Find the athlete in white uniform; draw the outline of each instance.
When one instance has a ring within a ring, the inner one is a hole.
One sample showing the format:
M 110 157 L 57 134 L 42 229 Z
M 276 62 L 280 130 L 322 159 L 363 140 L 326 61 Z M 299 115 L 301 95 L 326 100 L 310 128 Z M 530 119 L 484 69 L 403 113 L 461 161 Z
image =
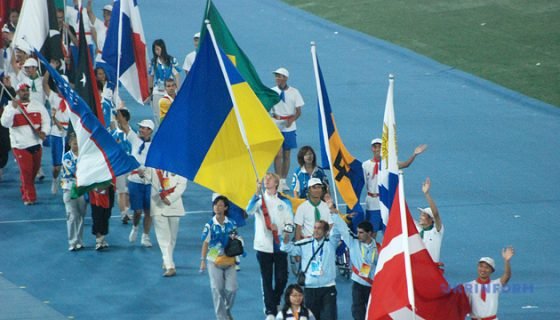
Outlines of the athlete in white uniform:
M 465 293 L 468 296 L 471 307 L 471 311 L 470 315 L 472 320 L 492 320 L 497 318 L 499 295 L 503 288 L 508 282 L 511 277 L 511 268 L 510 261 L 514 254 L 514 250 L 511 246 L 502 250 L 502 256 L 504 260 L 504 273 L 499 279 L 491 280 L 490 277 L 495 270 L 495 264 L 493 259 L 489 257 L 484 257 L 480 259 L 477 267 L 478 275 L 477 279 L 464 284 Z
M 277 86 L 271 88 L 280 95 L 280 101 L 270 109 L 270 113 L 284 137 L 284 142 L 281 149 L 276 157 L 274 161 L 275 171 L 281 178 L 280 182 L 279 191 L 285 191 L 290 189 L 286 182 L 286 178 L 288 174 L 290 166 L 290 159 L 291 149 L 297 148 L 296 133 L 296 120 L 301 116 L 301 109 L 304 104 L 303 98 L 297 89 L 288 85 L 287 83 L 289 76 L 288 70 L 284 68 L 279 68 L 273 72 Z
M 416 225 L 422 239 L 430 255 L 435 263 L 440 263 L 440 255 L 441 245 L 444 233 L 444 227 L 441 220 L 438 209 L 429 192 L 431 185 L 431 181 L 427 177 L 422 186 L 422 190 L 429 205 L 427 208 L 418 208 L 420 212 L 419 220 Z

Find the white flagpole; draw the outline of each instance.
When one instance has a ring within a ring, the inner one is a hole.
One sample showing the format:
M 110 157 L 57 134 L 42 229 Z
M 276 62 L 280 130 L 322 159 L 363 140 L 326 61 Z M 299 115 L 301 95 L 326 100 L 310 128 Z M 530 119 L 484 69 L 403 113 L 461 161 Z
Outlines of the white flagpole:
M 123 5 L 124 1 L 129 1 L 127 0 L 121 0 L 119 6 L 119 20 L 118 33 L 117 56 L 117 63 L 115 85 L 115 96 L 113 100 L 114 100 L 115 104 L 119 103 L 120 99 L 119 92 L 120 67 L 121 63 L 122 48 L 121 50 L 122 44 L 122 23 L 123 9 Z M 117 108 L 119 107 L 117 104 Z
M 229 94 L 233 104 L 233 107 L 243 141 L 247 149 L 254 171 L 257 180 L 259 180 L 258 172 L 256 166 L 248 141 L 242 118 L 241 117 L 231 86 L 231 83 L 226 71 L 224 63 L 218 46 L 209 20 L 204 20 L 209 34 L 212 41 L 213 47 L 218 58 L 221 70 L 228 89 Z
M 324 147 L 326 152 L 329 163 L 331 178 L 333 183 L 334 189 L 333 195 L 336 206 L 338 207 L 338 200 L 336 190 L 336 182 L 334 178 L 334 174 L 332 166 L 331 156 L 329 144 L 329 139 L 326 124 L 326 117 L 324 109 L 323 95 L 319 77 L 319 71 L 317 58 L 316 53 L 316 46 L 315 42 L 311 42 L 311 51 L 314 69 L 318 98 L 319 107 L 321 119 L 321 133 L 323 137 L 323 142 L 325 145 Z

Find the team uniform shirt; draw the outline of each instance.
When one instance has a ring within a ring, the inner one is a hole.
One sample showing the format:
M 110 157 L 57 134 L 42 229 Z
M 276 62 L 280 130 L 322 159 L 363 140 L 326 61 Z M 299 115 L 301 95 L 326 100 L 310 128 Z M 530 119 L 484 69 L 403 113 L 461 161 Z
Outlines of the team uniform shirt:
M 316 178 L 320 179 L 323 184 L 328 186 L 328 181 L 327 177 L 322 169 L 316 166 L 313 171 L 310 175 L 306 170 L 304 166 L 302 166 L 296 170 L 293 175 L 291 186 L 293 191 L 298 193 L 298 197 L 303 199 L 307 198 L 308 188 L 308 182 L 310 178 Z
M 76 170 L 78 155 L 74 154 L 71 149 L 63 155 L 62 159 L 61 182 L 61 186 L 63 190 L 71 190 L 73 186 L 76 182 Z
M 23 149 L 42 144 L 42 141 L 29 124 L 24 116 L 19 109 L 14 109 L 10 103 L 4 107 L 4 112 L 2 113 L 1 122 L 2 126 L 10 129 L 10 140 L 12 148 Z M 34 127 L 47 135 L 51 130 L 49 114 L 43 105 L 35 101 L 31 101 L 28 103 L 22 103 Z
M 231 232 L 236 231 L 236 226 L 234 222 L 225 217 L 224 223 L 220 225 L 215 216 L 204 226 L 201 238 L 203 242 L 204 241 L 208 243 L 208 252 L 206 257 L 208 261 L 214 262 L 218 256 L 223 256 L 225 248 L 229 242 Z
M 482 294 L 483 285 L 474 280 L 464 284 L 465 292 L 467 294 L 471 307 L 471 312 L 470 314 L 471 318 L 485 318 L 495 316 L 497 315 L 499 298 L 499 295 L 503 288 L 500 278 L 499 279 L 491 280 L 489 284 L 484 285 L 485 299 L 482 299 L 483 293 Z
M 296 107 L 303 107 L 304 103 L 303 99 L 300 93 L 297 89 L 290 86 L 285 90 L 281 90 L 278 86 L 274 86 L 276 87 L 270 88 L 281 96 L 281 100 L 277 104 L 272 107 L 270 111 L 277 126 L 283 132 L 290 132 L 296 130 L 296 123 L 295 121 L 288 127 L 285 126 L 285 119 L 281 119 L 284 117 L 292 116 L 296 114 Z
M 189 72 L 195 60 L 196 56 L 196 51 L 192 51 L 186 55 L 183 66 L 183 69 L 187 72 Z
M 149 75 L 153 77 L 153 95 L 165 95 L 165 80 L 174 78 L 180 70 L 178 67 L 178 63 L 176 58 L 172 57 L 169 65 L 162 64 L 158 57 L 156 65 L 150 64 L 149 71 Z
M 134 131 L 130 130 L 129 134 L 127 135 L 127 139 L 131 145 L 131 155 L 140 163 L 140 167 L 130 173 L 128 180 L 131 182 L 142 184 L 150 184 L 147 180 L 140 177 L 137 170 L 140 169 L 145 170 L 145 166 L 144 166 L 149 149 L 151 144 L 151 140 L 147 142 L 143 141 Z
M 427 230 L 423 231 L 423 234 L 422 239 L 428 251 L 434 262 L 438 263 L 440 260 L 440 255 L 441 245 L 444 233 L 444 224 L 441 225 L 441 229 L 438 233 L 434 222 L 433 228 L 431 230 Z M 416 223 L 416 226 L 419 233 L 422 233 L 422 227 Z
M 67 132 L 69 123 L 69 106 L 67 102 L 58 94 L 51 91 L 48 100 L 52 110 L 56 110 L 55 119 L 62 125 L 63 129 L 61 129 L 53 123 L 51 127 L 50 135 L 58 137 L 66 137 Z
M 381 161 L 377 162 L 370 159 L 362 163 L 362 166 L 364 174 L 364 179 L 366 187 L 367 194 L 366 201 L 366 209 L 371 211 L 380 210 L 379 195 L 378 178 L 378 174 L 381 170 Z M 377 170 L 375 169 L 377 165 Z
M 335 227 L 340 231 L 342 238 L 348 247 L 350 254 L 350 258 L 352 265 L 352 272 L 351 279 L 359 284 L 366 286 L 371 286 L 372 284 L 375 273 L 375 269 L 377 264 L 380 245 L 375 242 L 374 238 L 370 244 L 367 244 L 359 241 L 357 237 L 340 217 L 338 215 L 334 217 Z
M 47 100 L 43 89 L 43 76 L 37 76 L 36 78 L 32 78 L 25 73 L 24 71 L 20 71 L 17 75 L 16 79 L 20 82 L 26 82 L 30 87 L 30 100 L 35 101 L 43 105 L 44 105 Z
M 78 19 L 78 10 L 71 6 L 66 6 L 66 14 L 65 12 L 66 19 L 66 23 L 77 31 L 79 30 Z M 82 8 L 81 16 L 82 16 L 85 33 L 87 45 L 93 45 L 93 38 L 91 32 L 91 26 L 92 24 L 87 13 L 87 8 Z
M 151 184 L 151 207 L 150 214 L 154 216 L 176 217 L 185 216 L 185 211 L 181 196 L 186 189 L 187 183 L 187 179 L 179 175 L 167 171 L 151 168 L 147 168 L 146 173 L 146 178 Z M 171 205 L 167 205 L 161 200 L 166 197 L 171 203 Z
M 330 211 L 327 204 L 323 201 L 320 201 L 318 208 L 320 215 L 320 219 L 316 220 L 315 213 L 315 208 L 308 199 L 298 207 L 295 215 L 294 222 L 296 225 L 300 225 L 302 228 L 302 233 L 303 237 L 311 237 L 313 234 L 314 225 L 316 221 L 321 220 L 325 221 L 331 226 L 333 222 Z
M 275 319 L 278 320 L 314 320 L 316 319 L 314 315 L 311 311 L 310 309 L 306 308 L 305 309 L 307 316 L 304 315 L 301 306 L 300 306 L 295 315 L 291 308 L 290 308 L 285 312 L 286 314 L 285 318 L 284 315 L 282 311 L 278 312 L 278 313 Z
M 103 61 L 102 56 L 102 52 L 106 38 L 108 27 L 105 23 L 105 22 L 97 18 L 96 18 L 94 23 L 91 26 L 94 30 L 95 28 L 97 41 L 96 46 L 97 48 L 95 61 Z
M 264 215 L 262 211 L 262 195 L 257 196 L 255 195 L 250 201 L 247 209 L 247 213 L 255 216 L 255 226 L 254 249 L 261 252 L 272 253 L 279 251 L 279 242 L 278 246 L 274 246 L 273 232 L 267 229 Z M 291 203 L 287 198 L 277 193 L 274 195 L 270 195 L 265 192 L 264 197 L 271 224 L 274 224 L 278 227 L 279 239 L 281 242 L 281 234 L 286 224 L 293 224 L 293 213 Z
M 336 251 L 340 237 L 337 228 L 333 229 L 329 238 L 325 238 L 321 240 L 317 240 L 313 238 L 301 240 L 295 243 L 290 242 L 286 244 L 282 241 L 281 250 L 286 252 L 293 256 L 301 256 L 301 267 L 303 272 L 309 263 L 306 274 L 305 288 L 318 288 L 334 286 L 337 274 L 336 265 Z M 312 261 L 311 258 L 316 250 L 318 251 Z M 322 247 L 319 247 L 324 243 Z
M 170 107 L 174 100 L 175 99 L 166 93 L 159 101 L 160 117 L 160 119 L 164 120 L 163 119 L 169 110 Z

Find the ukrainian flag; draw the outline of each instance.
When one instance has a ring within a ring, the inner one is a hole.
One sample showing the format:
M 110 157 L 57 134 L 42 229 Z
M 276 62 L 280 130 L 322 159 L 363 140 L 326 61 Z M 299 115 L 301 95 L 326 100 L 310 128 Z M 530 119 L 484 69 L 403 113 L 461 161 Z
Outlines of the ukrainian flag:
M 357 213 L 357 217 L 353 219 L 355 226 L 364 219 L 363 210 L 359 202 L 362 189 L 364 185 L 364 179 L 362 166 L 361 162 L 352 156 L 345 147 L 338 132 L 331 107 L 326 87 L 315 50 L 314 44 L 312 47 L 312 55 L 316 74 L 318 95 L 319 128 L 323 169 L 331 169 L 335 184 L 339 192 L 350 211 Z
M 216 46 L 209 32 L 204 35 L 194 64 L 154 138 L 147 157 L 146 166 L 164 169 L 178 174 L 227 197 L 240 207 L 245 207 L 256 190 L 257 179 L 262 179 L 282 144 L 283 137 L 254 93 L 222 50 Z M 235 112 L 234 103 L 237 105 L 241 120 L 240 124 Z M 242 134 L 245 134 L 253 160 L 245 143 Z M 224 64 L 223 71 L 217 55 L 220 54 Z M 232 84 L 228 86 L 227 79 Z

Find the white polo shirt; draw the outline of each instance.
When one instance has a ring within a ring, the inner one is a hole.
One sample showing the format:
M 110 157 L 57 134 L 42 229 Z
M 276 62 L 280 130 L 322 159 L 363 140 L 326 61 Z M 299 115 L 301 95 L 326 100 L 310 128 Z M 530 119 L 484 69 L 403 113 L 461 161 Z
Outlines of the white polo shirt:
M 277 104 L 273 106 L 271 110 L 271 114 L 282 117 L 291 116 L 296 114 L 296 107 L 303 107 L 304 103 L 303 99 L 298 89 L 289 86 L 287 90 L 284 91 L 284 101 L 280 100 Z M 296 130 L 296 123 L 295 121 L 288 127 L 283 126 L 284 120 L 275 120 L 278 127 L 282 132 L 290 132 Z M 281 90 L 277 85 L 271 89 L 281 95 Z
M 494 316 L 497 314 L 498 308 L 499 295 L 503 288 L 500 279 L 490 280 L 490 283 L 485 286 L 486 297 L 484 302 L 481 297 L 482 285 L 475 280 L 469 282 L 464 284 L 465 292 L 467 294 L 471 307 L 471 312 L 470 314 L 471 318 L 482 318 Z
M 297 208 L 294 220 L 294 224 L 302 226 L 302 234 L 305 238 L 313 236 L 314 225 L 316 221 L 315 218 L 315 209 L 313 205 L 307 200 Z M 333 222 L 330 211 L 327 204 L 322 200 L 318 206 L 320 216 L 320 220 L 326 221 L 330 226 Z
M 444 224 L 441 225 L 441 229 L 438 233 L 435 223 L 432 229 L 428 231 L 424 231 L 422 239 L 428 251 L 434 262 L 440 262 L 440 257 L 441 245 L 444 233 Z M 422 228 L 419 224 L 415 224 L 419 233 L 421 232 Z

